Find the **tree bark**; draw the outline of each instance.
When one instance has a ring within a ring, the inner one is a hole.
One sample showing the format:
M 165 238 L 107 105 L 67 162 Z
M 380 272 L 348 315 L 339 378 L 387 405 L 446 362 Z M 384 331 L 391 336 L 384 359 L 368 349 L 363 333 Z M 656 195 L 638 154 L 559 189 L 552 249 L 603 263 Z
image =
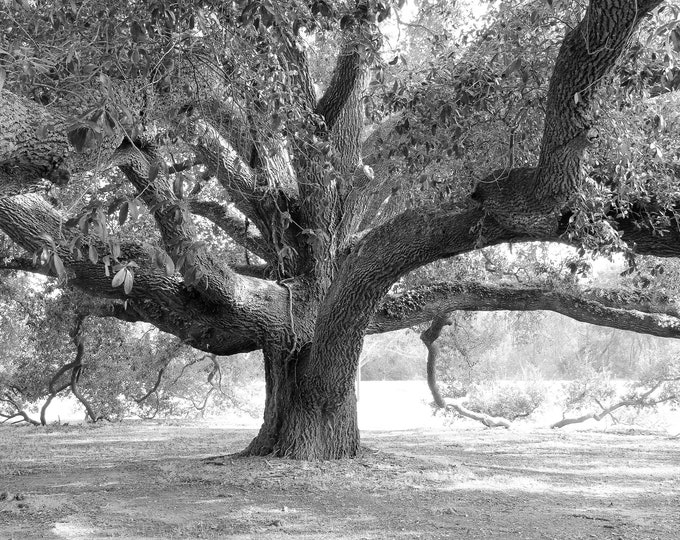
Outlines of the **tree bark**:
M 308 360 L 309 346 L 291 353 L 282 349 L 265 351 L 265 375 L 266 397 L 263 423 L 258 434 L 241 455 L 271 455 L 296 459 L 315 459 L 322 460 L 346 458 L 356 456 L 360 447 L 360 435 L 358 429 L 356 399 L 354 388 L 346 395 L 344 401 L 333 411 L 325 410 L 323 395 L 301 395 L 297 380 L 297 368 Z M 342 365 L 341 357 L 336 364 L 339 369 Z

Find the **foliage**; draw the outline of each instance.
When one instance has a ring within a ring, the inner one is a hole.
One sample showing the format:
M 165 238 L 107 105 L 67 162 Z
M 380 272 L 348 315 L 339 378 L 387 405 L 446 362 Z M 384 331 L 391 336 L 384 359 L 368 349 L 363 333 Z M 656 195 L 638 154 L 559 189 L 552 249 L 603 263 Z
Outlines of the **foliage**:
M 465 401 L 466 406 L 474 411 L 497 417 L 502 417 L 512 421 L 529 416 L 538 409 L 546 397 L 546 387 L 538 382 L 521 385 L 514 383 L 496 381 L 484 384 L 475 384 L 471 389 Z

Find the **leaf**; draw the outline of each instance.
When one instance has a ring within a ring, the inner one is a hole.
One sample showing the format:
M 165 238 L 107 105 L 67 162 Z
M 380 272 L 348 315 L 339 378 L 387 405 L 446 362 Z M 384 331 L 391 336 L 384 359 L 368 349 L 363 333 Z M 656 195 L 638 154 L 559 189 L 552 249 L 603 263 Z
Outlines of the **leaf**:
M 581 102 L 581 97 L 579 92 L 576 92 L 573 97 L 575 104 L 577 104 Z
M 139 206 L 139 202 L 137 199 L 133 199 L 133 200 L 129 202 L 129 214 L 131 219 L 135 220 L 139 217 L 140 211 Z
M 181 272 L 186 265 L 187 264 L 185 255 L 180 255 L 182 256 L 179 256 L 175 264 L 176 270 Z
M 111 255 L 113 256 L 114 260 L 118 259 L 121 255 L 120 244 L 118 240 L 112 239 L 109 243 Z
M 165 264 L 165 271 L 168 276 L 172 276 L 175 272 L 175 265 L 172 259 L 169 255 L 165 254 L 164 262 Z
M 133 21 L 130 27 L 130 32 L 132 41 L 136 43 L 145 41 L 147 36 L 145 31 L 139 22 Z
M 6 70 L 4 68 L 0 66 L 0 92 L 4 86 L 7 76 Z
M 185 283 L 187 286 L 191 286 L 196 280 L 197 267 L 193 266 L 193 267 L 189 268 L 184 274 L 183 278 Z
M 102 258 L 102 262 L 104 263 L 105 269 L 105 273 L 106 277 L 110 277 L 110 259 L 109 255 L 107 255 Z
M 112 280 L 112 287 L 118 287 L 124 283 L 126 276 L 127 268 L 123 267 L 115 274 Z
M 92 131 L 90 128 L 80 126 L 68 131 L 67 136 L 68 140 L 79 153 L 94 145 L 94 136 Z
M 134 276 L 133 272 L 129 268 L 125 268 L 124 287 L 124 292 L 128 295 L 129 295 L 132 289 L 134 280 Z
M 52 261 L 53 263 L 54 268 L 57 274 L 60 278 L 65 276 L 66 274 L 65 268 L 62 260 L 57 253 L 53 253 Z
M 118 219 L 119 225 L 122 226 L 126 221 L 128 217 L 129 208 L 129 204 L 126 200 L 121 206 L 119 210 L 119 214 Z
M 88 257 L 90 261 L 94 264 L 96 264 L 97 263 L 99 258 L 98 253 L 94 245 L 90 244 L 88 250 Z

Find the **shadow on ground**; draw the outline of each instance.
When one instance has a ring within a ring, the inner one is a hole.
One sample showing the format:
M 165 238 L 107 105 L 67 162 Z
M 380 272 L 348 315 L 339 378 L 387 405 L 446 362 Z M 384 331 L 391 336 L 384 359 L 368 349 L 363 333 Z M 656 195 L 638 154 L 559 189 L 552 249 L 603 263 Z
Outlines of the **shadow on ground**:
M 351 461 L 306 463 L 275 459 L 227 459 L 222 466 L 208 465 L 201 458 L 242 449 L 255 432 L 221 429 L 207 425 L 128 422 L 121 424 L 43 428 L 0 428 L 0 539 L 49 538 L 89 539 L 118 537 L 132 539 L 209 538 L 277 539 L 282 538 L 349 539 L 421 538 L 426 539 L 488 538 L 557 539 L 677 539 L 680 528 L 680 439 L 651 434 L 536 431 L 494 431 L 473 427 L 457 429 L 366 432 L 363 439 L 367 449 L 361 457 Z

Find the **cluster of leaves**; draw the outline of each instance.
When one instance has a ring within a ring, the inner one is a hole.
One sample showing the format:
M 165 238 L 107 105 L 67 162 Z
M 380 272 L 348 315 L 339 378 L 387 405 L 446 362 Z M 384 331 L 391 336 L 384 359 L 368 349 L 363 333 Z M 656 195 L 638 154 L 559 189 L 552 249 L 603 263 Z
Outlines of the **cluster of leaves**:
M 547 391 L 546 386 L 539 383 L 529 383 L 521 386 L 515 383 L 503 383 L 495 381 L 490 383 L 474 385 L 467 396 L 466 407 L 478 412 L 492 416 L 501 417 L 513 421 L 518 418 L 526 418 L 536 411 L 545 400 Z

